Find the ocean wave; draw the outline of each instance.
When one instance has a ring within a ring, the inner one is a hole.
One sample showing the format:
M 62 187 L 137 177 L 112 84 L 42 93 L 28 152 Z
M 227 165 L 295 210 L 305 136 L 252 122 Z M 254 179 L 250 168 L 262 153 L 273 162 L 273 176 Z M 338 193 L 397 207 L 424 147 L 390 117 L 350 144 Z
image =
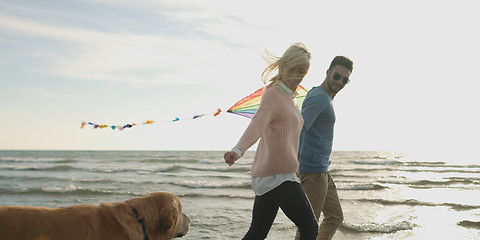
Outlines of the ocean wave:
M 465 220 L 464 221 L 458 222 L 457 225 L 467 228 L 480 229 L 480 222 Z
M 129 168 L 107 167 L 98 167 L 90 168 L 89 171 L 93 172 L 114 173 L 126 173 L 131 172 L 150 173 L 179 173 L 185 170 L 195 170 L 195 168 L 186 167 L 181 165 L 172 165 L 174 166 L 169 166 L 164 168 L 156 169 L 151 169 L 133 168 Z
M 111 195 L 128 194 L 132 194 L 128 192 L 115 191 L 109 190 L 91 189 L 87 189 L 79 187 L 72 186 L 64 187 L 60 187 L 50 186 L 52 187 L 33 188 L 11 189 L 0 189 L 0 193 L 3 194 L 38 195 L 63 195 L 61 196 L 70 195 L 86 196 L 99 195 Z
M 356 184 L 358 185 L 354 185 L 346 187 L 340 187 L 336 189 L 340 190 L 379 190 L 388 189 L 388 187 L 376 184 Z
M 192 189 L 220 189 L 227 188 L 232 189 L 230 188 L 237 189 L 250 189 L 251 187 L 251 183 L 249 182 L 237 183 L 226 183 L 199 181 L 188 181 L 186 182 L 164 182 L 164 184 L 168 184 L 178 186 L 184 187 Z
M 475 185 L 480 183 L 480 181 L 477 181 L 473 179 L 461 178 L 450 178 L 452 179 L 441 181 L 428 180 L 408 181 L 378 181 L 385 184 L 398 184 L 405 185 L 409 186 L 413 188 L 430 188 L 445 187 L 453 185 Z
M 438 203 L 424 202 L 413 199 L 401 200 L 376 199 L 356 199 L 351 201 L 371 202 L 383 205 L 395 205 L 422 206 L 430 206 L 434 207 L 439 206 L 444 206 L 449 207 L 453 210 L 460 211 L 464 211 L 476 209 L 480 209 L 480 205 L 468 205 L 453 203 Z
M 391 172 L 395 171 L 399 171 L 399 169 L 397 168 L 388 168 L 382 167 L 384 168 L 339 168 L 328 170 L 332 173 L 345 172 L 371 172 L 384 171 Z
M 78 162 L 78 160 L 66 158 L 25 158 L 7 157 L 2 157 L 1 159 L 0 157 L 0 162 L 9 163 L 74 163 Z
M 449 185 L 462 183 L 463 184 L 470 184 L 474 182 L 468 179 L 464 179 L 462 180 L 457 180 L 441 181 L 423 180 L 412 182 L 408 183 L 411 185 Z
M 409 162 L 405 162 L 405 165 L 411 166 L 415 166 L 428 167 L 428 166 L 433 167 L 441 167 L 446 165 L 446 162 L 432 162 L 414 161 L 407 161 Z
M 206 172 L 241 172 L 249 172 L 251 168 L 247 167 L 194 167 L 179 165 L 175 165 L 166 168 L 154 170 L 145 170 L 143 171 L 159 172 L 163 172 L 176 173 L 181 172 L 185 170 L 191 171 Z
M 480 184 L 480 177 L 470 177 L 466 178 L 460 177 L 447 177 L 444 179 L 449 179 L 451 181 L 455 181 L 461 183 L 472 184 L 476 184 L 474 185 Z
M 186 169 L 196 171 L 203 171 L 222 172 L 248 172 L 250 171 L 250 167 L 210 167 L 203 168 L 197 167 L 183 167 Z
M 77 170 L 81 170 L 81 168 L 78 168 L 67 165 L 60 165 L 58 166 L 48 167 L 44 169 L 38 169 L 40 170 L 47 171 L 60 172 L 64 172 Z
M 480 174 L 480 168 L 475 170 L 466 170 L 463 168 L 459 168 L 455 169 L 399 169 L 396 171 L 401 171 L 415 173 L 422 173 L 426 172 L 433 173 L 465 173 Z
M 25 181 L 41 182 L 54 181 L 64 181 L 69 179 L 55 177 L 51 176 L 42 176 L 38 177 L 34 176 L 0 176 L 0 180 L 9 181 L 11 181 L 17 183 L 22 183 Z
M 0 180 L 11 181 L 16 183 L 21 184 L 25 182 L 64 182 L 69 181 L 75 183 L 101 184 L 112 184 L 114 180 L 110 179 L 95 179 L 77 178 L 73 178 L 68 176 L 62 175 L 37 176 L 33 176 L 29 175 L 28 176 L 22 175 L 24 176 L 0 176 Z M 134 184 L 139 184 L 135 181 L 123 181 L 120 183 L 125 184 L 129 183 Z M 145 183 L 154 183 L 152 182 L 142 182 Z
M 214 195 L 209 194 L 193 193 L 186 193 L 184 194 L 175 194 L 180 198 L 213 198 L 218 199 L 222 198 L 229 199 L 253 199 L 256 197 L 253 195 L 238 195 L 234 194 Z
M 393 159 L 391 158 L 399 159 L 404 157 L 404 155 L 399 153 L 387 153 L 383 155 L 381 155 L 373 153 L 373 155 L 369 156 L 361 156 L 360 159 Z M 336 153 L 338 152 L 333 152 Z
M 400 161 L 394 160 L 385 159 L 381 159 L 379 162 L 378 160 L 372 161 L 365 161 L 351 160 L 350 162 L 355 164 L 362 165 L 403 165 L 404 163 Z
M 448 168 L 480 168 L 480 165 L 472 164 L 463 165 L 449 164 L 445 162 L 421 162 L 413 161 L 411 162 L 405 162 L 405 164 L 406 166 L 423 167 Z
M 107 166 L 91 167 L 86 168 L 82 167 L 75 167 L 67 165 L 49 166 L 22 166 L 8 165 L 6 166 L 1 166 L 0 170 L 4 170 L 33 171 L 53 171 L 57 172 L 78 171 L 83 171 L 95 173 L 127 173 L 131 172 L 146 173 L 180 173 L 186 171 L 209 172 L 221 172 L 226 173 L 230 172 L 235 173 L 240 173 L 244 172 L 246 173 L 250 171 L 250 167 L 233 167 L 194 167 L 179 165 L 168 166 L 164 168 L 156 169 L 151 169 L 135 168 L 127 167 L 123 168 Z
M 78 160 L 70 159 L 62 159 L 64 160 L 60 160 L 52 162 L 53 163 L 61 163 L 66 164 L 71 163 L 75 163 L 79 162 Z
M 416 225 L 408 221 L 400 221 L 402 222 L 390 223 L 368 223 L 358 224 L 348 223 L 344 223 L 340 226 L 340 230 L 345 232 L 364 233 L 394 233 L 400 231 L 408 230 L 412 230 Z
M 145 163 L 187 163 L 194 164 L 192 163 L 197 163 L 200 161 L 197 159 L 191 159 L 189 158 L 185 159 L 171 158 L 167 158 L 164 157 L 160 158 L 145 158 L 138 160 L 138 162 Z
M 79 170 L 83 170 L 85 169 L 73 167 L 68 165 L 48 166 L 25 166 L 7 165 L 9 166 L 4 166 L 0 167 L 0 170 L 17 171 L 37 171 L 58 172 L 63 172 Z
M 344 168 L 337 168 L 329 170 L 331 173 L 352 172 L 357 172 L 362 173 L 367 172 L 376 172 L 380 171 L 391 172 L 399 172 L 420 173 L 459 173 L 476 174 L 480 174 L 480 168 L 474 167 L 470 168 L 464 167 L 460 168 L 441 168 L 437 169 L 433 168 L 410 168 L 406 166 L 393 167 L 393 164 L 392 167 L 386 167 L 364 168 L 346 168 L 342 166 Z M 385 166 L 384 164 L 380 166 Z
M 389 157 L 385 156 L 375 155 L 377 156 L 365 156 L 359 157 L 362 159 L 386 159 Z

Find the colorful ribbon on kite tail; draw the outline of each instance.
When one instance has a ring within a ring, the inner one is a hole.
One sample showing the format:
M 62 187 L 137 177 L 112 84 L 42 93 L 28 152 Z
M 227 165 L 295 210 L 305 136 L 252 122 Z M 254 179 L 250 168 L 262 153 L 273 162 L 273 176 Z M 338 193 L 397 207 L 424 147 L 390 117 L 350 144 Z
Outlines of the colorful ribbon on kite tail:
M 113 130 L 123 130 L 127 128 L 131 128 L 135 126 L 142 125 L 149 125 L 154 123 L 156 122 L 152 120 L 149 120 L 145 121 L 140 124 L 135 123 L 131 123 L 120 125 L 115 125 L 99 124 L 91 122 L 82 122 L 80 128 L 82 129 L 87 125 L 91 125 L 95 129 L 111 128 Z
M 80 128 L 81 129 L 85 128 L 86 125 L 90 125 L 93 126 L 93 129 L 97 129 L 110 128 L 113 130 L 120 130 L 120 131 L 125 129 L 140 125 L 150 125 L 158 121 L 148 120 L 146 121 L 145 121 L 140 124 L 133 123 L 129 123 L 121 125 L 115 125 L 99 124 L 91 122 L 82 122 Z M 222 111 L 221 109 L 217 109 L 215 112 L 207 114 L 201 114 L 193 116 L 193 118 L 181 118 L 177 117 L 172 120 L 172 122 L 176 122 L 181 120 L 190 119 L 194 120 L 195 119 L 205 116 L 212 115 L 215 117 L 219 115 Z
M 212 115 L 215 117 L 219 115 L 222 111 L 220 108 L 218 109 L 217 110 L 217 111 L 211 113 L 203 114 L 194 115 L 193 117 L 189 118 L 183 118 L 177 117 L 172 120 L 172 122 L 176 122 L 182 120 L 189 120 L 187 119 L 194 120 L 200 118 L 200 117 Z

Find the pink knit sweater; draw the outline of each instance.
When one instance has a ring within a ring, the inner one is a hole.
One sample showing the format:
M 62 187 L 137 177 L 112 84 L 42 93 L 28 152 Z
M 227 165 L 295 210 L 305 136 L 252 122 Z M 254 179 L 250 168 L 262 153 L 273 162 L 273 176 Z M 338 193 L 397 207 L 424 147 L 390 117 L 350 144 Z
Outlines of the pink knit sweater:
M 267 88 L 263 94 L 259 108 L 242 136 L 236 146 L 243 152 L 245 151 L 261 138 L 255 154 L 251 172 L 252 177 L 264 177 L 287 173 L 293 173 L 297 172 L 298 166 L 298 153 L 299 137 L 303 123 L 303 119 L 299 110 L 291 96 L 289 96 L 278 87 L 274 85 Z

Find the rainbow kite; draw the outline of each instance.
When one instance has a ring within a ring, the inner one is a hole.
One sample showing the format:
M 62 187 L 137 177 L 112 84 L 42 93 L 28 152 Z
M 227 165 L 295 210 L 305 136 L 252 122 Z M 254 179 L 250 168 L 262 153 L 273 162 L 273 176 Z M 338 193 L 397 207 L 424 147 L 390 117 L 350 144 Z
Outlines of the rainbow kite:
M 253 118 L 259 107 L 261 99 L 265 89 L 265 87 L 262 87 L 250 95 L 245 97 L 236 103 L 230 108 L 226 111 L 235 114 L 249 118 Z M 86 125 L 91 125 L 94 129 L 101 128 L 99 129 L 107 128 L 122 130 L 136 126 L 141 125 L 150 125 L 156 122 L 152 120 L 148 120 L 140 123 L 130 123 L 118 125 L 99 124 L 92 122 L 82 122 L 81 127 L 79 128 L 83 129 Z M 301 109 L 304 100 L 308 91 L 304 87 L 300 85 L 297 88 L 297 95 L 295 98 L 298 108 Z M 199 114 L 187 119 L 196 119 L 204 116 L 213 115 L 214 117 L 219 115 L 222 111 L 221 109 L 217 109 L 215 112 L 206 114 Z M 175 122 L 186 119 L 177 117 L 172 120 L 172 122 Z
M 253 118 L 259 107 L 261 99 L 265 89 L 265 87 L 263 87 L 246 97 L 242 99 L 231 107 L 227 112 L 240 115 L 249 118 Z M 295 99 L 298 107 L 301 109 L 304 100 L 308 91 L 304 87 L 300 85 L 297 88 L 297 95 Z

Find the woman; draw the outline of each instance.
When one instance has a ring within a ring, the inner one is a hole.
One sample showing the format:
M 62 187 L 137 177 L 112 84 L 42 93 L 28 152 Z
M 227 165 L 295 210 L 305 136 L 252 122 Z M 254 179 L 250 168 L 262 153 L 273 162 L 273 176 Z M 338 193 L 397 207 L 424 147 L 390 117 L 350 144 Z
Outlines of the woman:
M 288 48 L 281 58 L 277 58 L 267 52 L 266 61 L 270 64 L 262 74 L 262 80 L 265 84 L 270 75 L 278 69 L 278 74 L 270 79 L 271 83 L 267 87 L 264 93 L 258 110 L 254 117 L 237 144 L 232 150 L 224 154 L 225 162 L 231 166 L 237 160 L 261 137 L 252 166 L 251 172 L 252 178 L 252 185 L 255 195 L 251 226 L 243 239 L 265 239 L 280 207 L 288 218 L 293 221 L 300 231 L 300 240 L 315 240 L 318 233 L 318 225 L 308 200 L 300 185 L 300 181 L 296 174 L 299 164 L 297 159 L 298 153 L 299 136 L 303 125 L 303 119 L 294 101 L 297 87 L 307 73 L 309 68 L 310 54 L 303 44 L 297 43 Z

